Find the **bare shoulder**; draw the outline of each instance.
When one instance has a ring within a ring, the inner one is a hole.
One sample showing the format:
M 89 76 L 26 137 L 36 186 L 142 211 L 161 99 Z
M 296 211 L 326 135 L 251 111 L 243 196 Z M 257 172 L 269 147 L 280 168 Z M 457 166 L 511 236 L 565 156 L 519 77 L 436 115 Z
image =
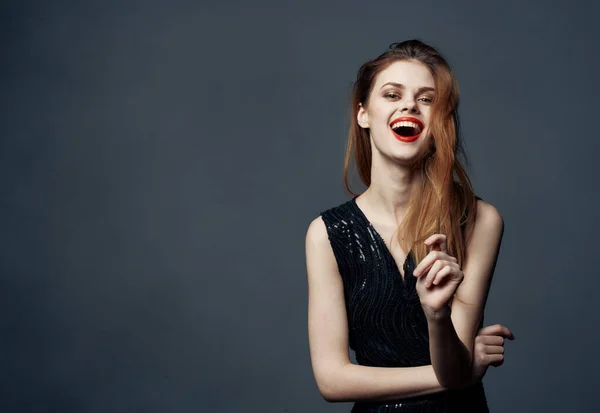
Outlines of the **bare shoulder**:
M 306 235 L 306 241 L 313 243 L 323 243 L 328 242 L 328 236 L 325 223 L 320 215 L 311 221 L 308 227 Z
M 477 212 L 472 234 L 467 246 L 467 255 L 474 256 L 487 256 L 492 253 L 497 255 L 504 231 L 504 221 L 502 216 L 495 206 L 480 199 L 477 199 Z
M 483 199 L 477 199 L 477 215 L 475 226 L 476 230 L 479 228 L 488 231 L 499 231 L 501 232 L 504 226 L 504 221 L 502 216 L 498 210 L 495 206 L 482 200 Z
M 319 216 L 312 220 L 307 229 L 305 244 L 309 279 L 315 276 L 317 272 L 316 268 L 320 268 L 319 274 L 323 269 L 330 270 L 329 273 L 337 271 L 337 264 L 330 242 L 325 222 L 321 216 Z M 315 272 L 310 270 L 315 268 Z

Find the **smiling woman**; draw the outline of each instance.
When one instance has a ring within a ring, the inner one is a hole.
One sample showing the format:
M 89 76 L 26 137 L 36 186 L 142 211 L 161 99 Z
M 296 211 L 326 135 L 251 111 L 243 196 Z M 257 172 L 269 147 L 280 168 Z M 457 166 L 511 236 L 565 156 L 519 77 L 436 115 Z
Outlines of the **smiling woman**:
M 306 236 L 306 254 L 309 302 L 308 327 L 312 367 L 319 390 L 327 401 L 355 401 L 351 412 L 489 412 L 481 379 L 490 365 L 497 366 L 503 363 L 504 337 L 512 338 L 512 332 L 499 324 L 482 330 L 484 309 L 502 238 L 503 219 L 496 209 L 474 194 L 468 176 L 458 159 L 464 152 L 461 145 L 458 117 L 458 86 L 449 66 L 436 50 L 416 39 L 393 44 L 389 50 L 360 68 L 354 87 L 343 184 L 354 198 L 323 212 L 310 223 Z M 347 175 L 352 155 L 367 190 L 358 196 L 349 189 Z M 347 347 L 354 349 L 358 365 L 351 364 Z

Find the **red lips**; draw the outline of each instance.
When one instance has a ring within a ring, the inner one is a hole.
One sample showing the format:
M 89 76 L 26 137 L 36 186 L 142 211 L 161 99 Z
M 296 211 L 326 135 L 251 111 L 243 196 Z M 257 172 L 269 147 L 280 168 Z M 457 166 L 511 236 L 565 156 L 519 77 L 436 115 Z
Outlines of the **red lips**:
M 412 142 L 418 139 L 424 129 L 423 123 L 418 119 L 413 117 L 407 116 L 403 116 L 395 119 L 390 123 L 390 128 L 395 137 L 399 140 L 403 142 Z M 419 125 L 420 131 L 419 133 L 413 136 L 402 136 L 396 133 L 391 127 L 394 124 L 400 121 L 408 121 L 413 122 Z

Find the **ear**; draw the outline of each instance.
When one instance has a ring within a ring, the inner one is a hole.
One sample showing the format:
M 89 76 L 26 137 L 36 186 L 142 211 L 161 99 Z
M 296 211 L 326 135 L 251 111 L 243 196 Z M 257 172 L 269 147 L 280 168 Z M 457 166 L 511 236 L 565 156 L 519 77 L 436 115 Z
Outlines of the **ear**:
M 369 128 L 368 115 L 366 110 L 363 106 L 363 105 L 359 103 L 359 108 L 357 116 L 357 121 L 359 125 L 363 128 Z

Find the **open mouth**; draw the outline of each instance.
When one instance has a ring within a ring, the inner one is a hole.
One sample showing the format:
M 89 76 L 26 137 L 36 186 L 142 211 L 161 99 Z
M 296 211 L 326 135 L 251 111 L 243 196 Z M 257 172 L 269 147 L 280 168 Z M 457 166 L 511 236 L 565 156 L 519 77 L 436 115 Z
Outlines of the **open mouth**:
M 412 120 L 394 120 L 390 126 L 393 132 L 397 139 L 404 141 L 412 141 L 417 139 L 420 135 L 423 130 L 423 124 L 413 117 Z

